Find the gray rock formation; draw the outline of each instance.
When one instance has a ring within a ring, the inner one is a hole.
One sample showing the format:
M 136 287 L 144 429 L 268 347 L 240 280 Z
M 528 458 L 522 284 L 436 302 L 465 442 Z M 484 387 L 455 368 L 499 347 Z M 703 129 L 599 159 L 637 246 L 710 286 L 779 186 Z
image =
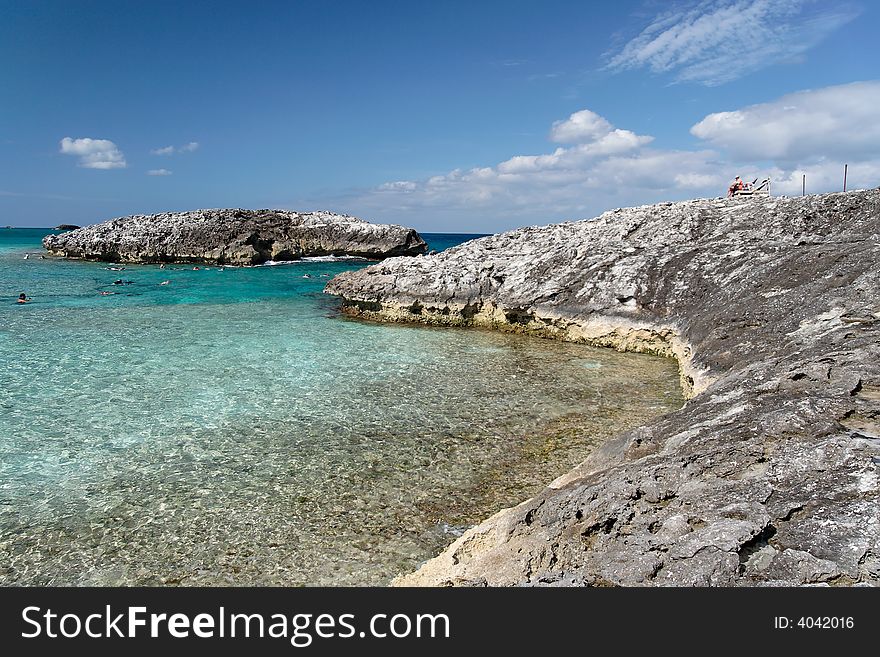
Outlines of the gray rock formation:
M 396 580 L 400 585 L 779 585 L 880 583 L 880 192 L 874 190 L 797 198 L 697 201 L 615 210 L 592 220 L 525 229 L 477 240 L 434 256 L 392 260 L 333 278 L 325 291 L 342 296 L 348 313 L 377 319 L 488 327 L 677 357 L 688 401 L 682 409 L 604 444 L 575 469 L 557 479 L 541 494 L 474 527 L 419 571 Z
M 241 265 L 257 264 L 271 260 L 294 260 L 302 257 L 327 255 L 356 256 L 375 259 L 424 253 L 428 247 L 415 230 L 395 225 L 373 224 L 354 217 L 326 212 L 299 213 L 285 210 L 257 210 L 225 209 L 127 216 L 58 235 L 45 236 L 43 245 L 51 255 L 116 262 L 199 262 Z

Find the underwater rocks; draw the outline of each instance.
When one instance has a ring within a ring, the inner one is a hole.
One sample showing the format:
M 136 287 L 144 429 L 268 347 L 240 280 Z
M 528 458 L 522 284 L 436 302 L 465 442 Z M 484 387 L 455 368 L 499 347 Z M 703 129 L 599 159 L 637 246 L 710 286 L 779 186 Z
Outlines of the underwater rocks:
M 428 250 L 426 244 L 415 230 L 397 225 L 373 224 L 354 217 L 322 211 L 305 213 L 282 210 L 257 210 L 224 209 L 126 216 L 59 235 L 47 235 L 42 244 L 51 255 L 115 262 L 188 262 L 245 265 L 315 256 L 352 256 L 373 259 L 421 254 Z
M 688 403 L 679 410 L 607 442 L 538 495 L 475 526 L 417 572 L 397 579 L 397 585 L 880 585 L 880 190 L 803 197 L 699 200 L 614 210 L 592 220 L 522 229 L 469 242 L 434 256 L 392 260 L 334 277 L 325 290 L 341 296 L 346 313 L 374 319 L 493 328 L 676 357 Z

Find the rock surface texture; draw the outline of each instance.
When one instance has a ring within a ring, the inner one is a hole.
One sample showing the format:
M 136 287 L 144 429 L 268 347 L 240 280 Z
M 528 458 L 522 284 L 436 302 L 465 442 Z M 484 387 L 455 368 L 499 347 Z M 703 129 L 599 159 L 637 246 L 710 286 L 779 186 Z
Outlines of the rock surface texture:
M 285 210 L 255 210 L 227 209 L 127 216 L 58 235 L 45 236 L 42 244 L 52 255 L 117 262 L 204 262 L 239 265 L 259 264 L 271 260 L 290 260 L 312 256 L 356 256 L 375 259 L 424 253 L 428 247 L 415 230 L 395 225 L 373 224 L 354 217 L 326 212 L 299 213 Z
M 342 296 L 348 313 L 375 319 L 489 327 L 677 357 L 688 401 L 682 409 L 609 441 L 536 497 L 497 514 L 469 531 L 415 573 L 397 578 L 397 585 L 837 585 L 880 584 L 880 192 L 874 190 L 796 198 L 692 201 L 614 210 L 593 220 L 524 229 L 477 240 L 434 256 L 392 260 L 333 278 L 326 291 Z

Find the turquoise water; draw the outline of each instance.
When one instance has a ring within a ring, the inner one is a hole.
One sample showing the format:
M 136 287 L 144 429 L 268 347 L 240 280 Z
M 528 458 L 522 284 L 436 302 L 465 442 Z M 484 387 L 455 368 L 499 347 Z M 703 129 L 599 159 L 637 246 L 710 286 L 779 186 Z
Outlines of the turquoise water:
M 337 273 L 367 262 L 308 262 L 250 268 L 128 266 L 116 272 L 104 264 L 39 258 L 42 230 L 0 230 L 0 584 L 360 585 L 385 583 L 437 553 L 469 525 L 532 494 L 580 460 L 593 444 L 620 430 L 681 405 L 675 366 L 667 360 L 483 331 L 385 325 L 346 319 L 321 288 Z M 463 240 L 464 236 L 427 235 L 430 246 L 441 249 Z M 33 298 L 27 305 L 13 303 L 21 291 Z

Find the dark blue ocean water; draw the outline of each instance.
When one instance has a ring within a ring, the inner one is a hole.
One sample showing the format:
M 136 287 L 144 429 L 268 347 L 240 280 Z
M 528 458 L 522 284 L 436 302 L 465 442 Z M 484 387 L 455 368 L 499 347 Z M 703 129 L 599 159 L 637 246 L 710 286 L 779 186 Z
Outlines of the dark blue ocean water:
M 112 271 L 106 264 L 39 258 L 41 229 L 0 230 L 0 584 L 383 584 L 435 554 L 472 523 L 533 493 L 580 460 L 597 439 L 680 405 L 675 366 L 666 360 L 490 332 L 377 324 L 349 319 L 339 313 L 337 300 L 321 291 L 334 274 L 368 262 L 310 262 L 249 268 L 128 266 Z M 432 249 L 450 248 L 468 236 L 425 235 Z M 13 303 L 22 290 L 33 299 L 28 305 Z

